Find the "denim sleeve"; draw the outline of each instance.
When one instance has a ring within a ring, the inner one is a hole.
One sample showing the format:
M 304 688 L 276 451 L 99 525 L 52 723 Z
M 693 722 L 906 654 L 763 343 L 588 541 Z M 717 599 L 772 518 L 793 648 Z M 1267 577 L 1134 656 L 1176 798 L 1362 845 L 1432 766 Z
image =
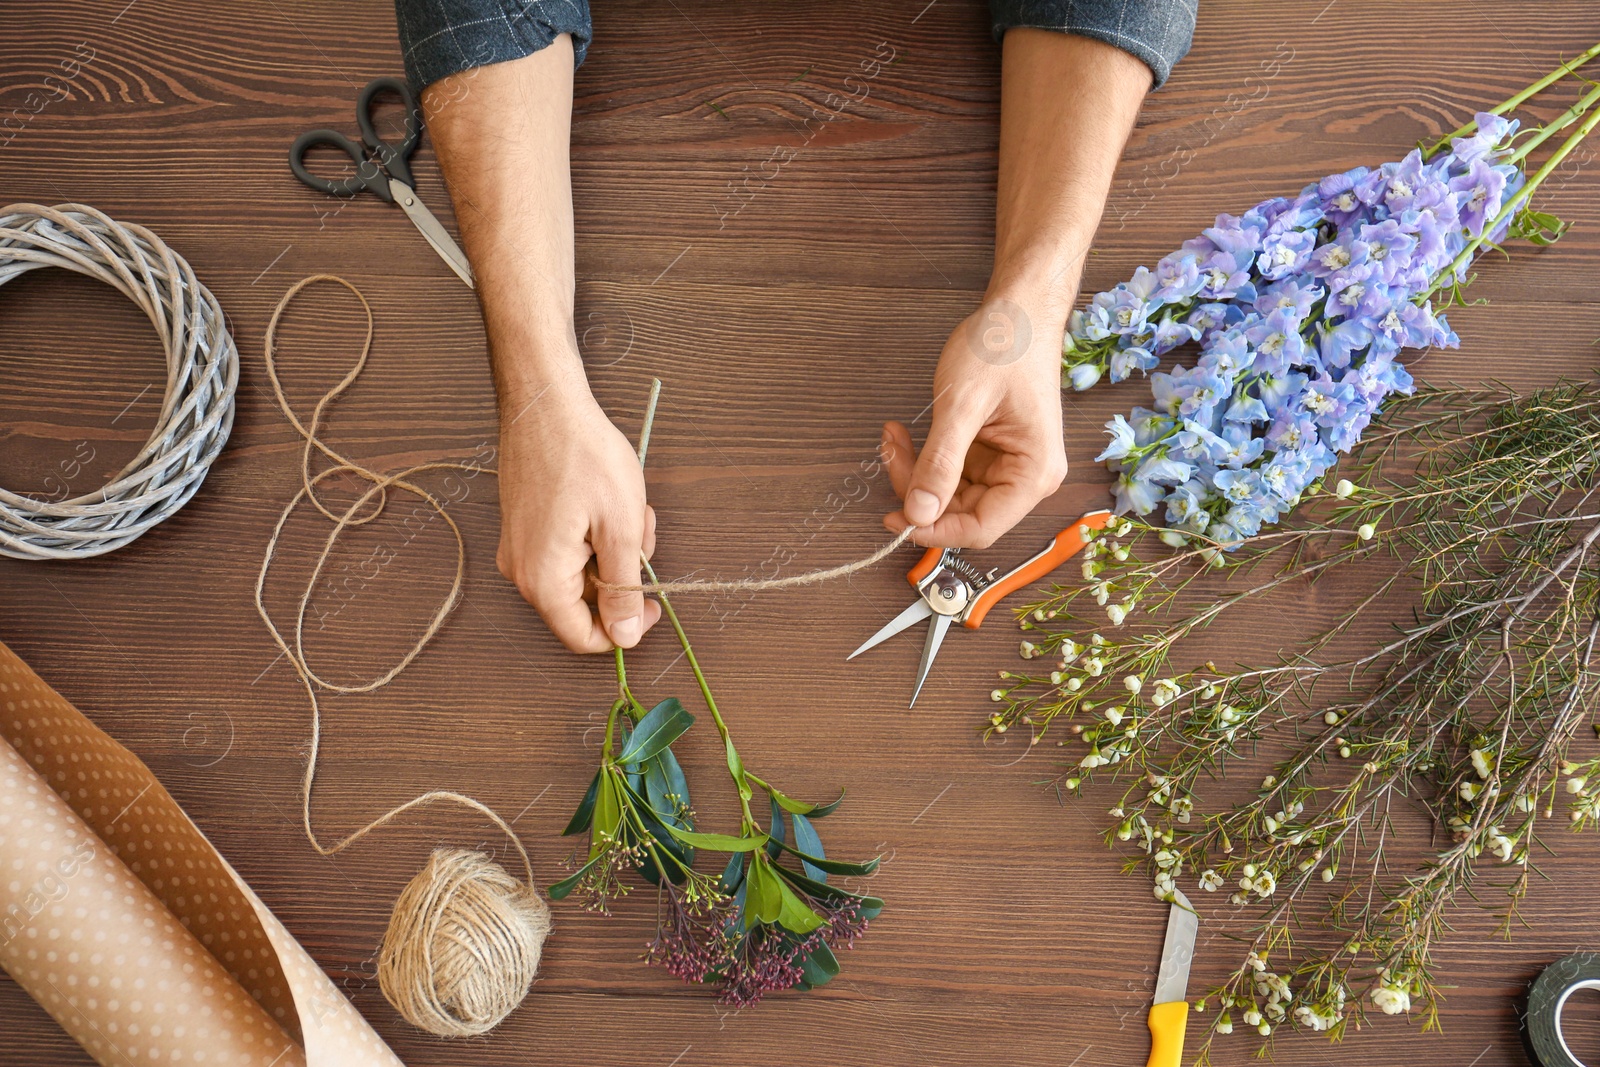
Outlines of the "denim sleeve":
M 563 33 L 572 35 L 576 64 L 582 63 L 593 34 L 588 0 L 394 0 L 406 74 L 416 92 L 442 77 L 475 67 L 521 58 L 544 48 Z
M 1197 13 L 1198 0 L 989 0 L 995 39 L 1000 40 L 1006 30 L 1016 27 L 1051 29 L 1093 38 L 1118 47 L 1146 63 L 1154 74 L 1154 86 L 1159 87 L 1167 80 L 1174 65 L 1189 51 Z

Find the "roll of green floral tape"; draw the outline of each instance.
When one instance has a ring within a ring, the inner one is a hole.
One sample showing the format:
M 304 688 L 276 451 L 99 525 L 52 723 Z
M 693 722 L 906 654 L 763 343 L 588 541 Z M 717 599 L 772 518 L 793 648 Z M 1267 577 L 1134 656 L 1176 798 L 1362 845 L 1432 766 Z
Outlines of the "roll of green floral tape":
M 1571 994 L 1584 989 L 1600 989 L 1600 953 L 1582 952 L 1564 957 L 1550 964 L 1529 987 L 1527 1009 L 1523 1019 L 1524 1035 L 1536 1067 L 1586 1067 L 1568 1045 L 1561 1028 L 1561 1014 Z

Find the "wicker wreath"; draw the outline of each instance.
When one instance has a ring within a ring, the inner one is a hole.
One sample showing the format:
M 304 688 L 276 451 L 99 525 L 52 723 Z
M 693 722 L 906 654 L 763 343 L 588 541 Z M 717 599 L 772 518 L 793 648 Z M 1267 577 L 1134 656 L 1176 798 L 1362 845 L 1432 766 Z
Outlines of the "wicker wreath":
M 194 495 L 231 431 L 238 374 L 238 351 L 216 298 L 196 278 L 190 265 L 148 229 L 115 221 L 91 207 L 75 203 L 50 207 L 23 203 L 0 208 L 0 286 L 28 270 L 54 266 L 93 277 L 115 287 L 144 311 L 162 339 L 167 359 L 166 393 L 156 425 L 142 449 L 107 485 L 88 494 L 53 503 L 0 489 L 0 555 L 26 559 L 70 559 L 96 556 L 126 545 L 177 511 Z

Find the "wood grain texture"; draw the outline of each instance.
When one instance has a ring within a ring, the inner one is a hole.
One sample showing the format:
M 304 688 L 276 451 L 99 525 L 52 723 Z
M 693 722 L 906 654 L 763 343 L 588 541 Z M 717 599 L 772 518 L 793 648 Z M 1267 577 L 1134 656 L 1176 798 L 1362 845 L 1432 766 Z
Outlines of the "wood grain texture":
M 543 974 L 526 1005 L 488 1039 L 444 1045 L 405 1026 L 378 995 L 373 959 L 392 900 L 434 844 L 495 844 L 489 827 L 444 814 L 413 820 L 332 861 L 313 854 L 298 829 L 296 790 L 308 724 L 303 694 L 249 606 L 256 567 L 276 513 L 296 488 L 297 442 L 273 404 L 260 349 L 269 312 L 288 284 L 314 271 L 344 274 L 373 301 L 379 332 L 369 372 L 335 410 L 329 439 L 375 468 L 484 454 L 497 429 L 476 304 L 400 215 L 374 200 L 328 201 L 292 181 L 283 156 L 300 129 L 347 125 L 358 86 L 401 65 L 386 2 L 90 0 L 71 5 L 13 0 L 0 9 L 0 186 L 7 201 L 82 201 L 158 230 L 222 299 L 244 354 L 235 436 L 197 499 L 173 520 L 114 557 L 66 565 L 0 561 L 0 638 L 146 762 L 409 1064 L 923 1064 L 1141 1064 L 1164 911 L 1100 844 L 1102 797 L 1061 806 L 1035 783 L 1051 774 L 1050 756 L 977 741 L 993 670 L 1012 665 L 1017 634 L 1002 622 L 950 640 L 913 716 L 901 711 L 918 650 L 905 640 L 850 665 L 842 657 L 906 600 L 900 568 L 886 566 L 833 587 L 690 605 L 688 623 L 750 764 L 798 795 L 851 794 L 828 828 L 831 850 L 887 857 L 872 886 L 891 904 L 830 987 L 733 1015 L 638 959 L 651 932 L 651 902 L 640 892 L 608 919 L 560 905 Z M 663 573 L 737 574 L 786 549 L 803 568 L 855 558 L 880 542 L 893 494 L 880 476 L 866 501 L 837 505 L 844 479 L 872 456 L 882 419 L 918 417 L 942 340 L 982 292 L 991 253 L 999 62 L 979 3 L 774 4 L 598 3 L 595 47 L 578 76 L 574 145 L 580 335 L 597 394 L 624 430 L 635 432 L 650 375 L 667 382 L 649 461 Z M 1083 283 L 1101 289 L 1173 247 L 1210 218 L 1445 131 L 1600 37 L 1591 0 L 1492 5 L 1354 0 L 1296 5 L 1207 2 L 1192 53 L 1142 111 Z M 495 571 L 496 485 L 487 474 L 464 484 L 452 511 L 468 538 L 467 598 L 436 642 L 399 681 L 377 694 L 331 699 L 317 819 L 330 835 L 428 787 L 460 788 L 515 816 L 545 881 L 560 877 L 570 846 L 556 836 L 584 786 L 610 685 L 610 662 L 566 655 Z M 93 283 L 49 271 L 0 290 L 0 485 L 40 492 L 96 486 L 138 448 L 159 407 L 161 349 L 136 311 Z M 1443 1034 L 1388 1019 L 1338 1047 L 1292 1037 L 1276 1045 L 1279 1064 L 1520 1063 L 1513 997 L 1546 960 L 1600 940 L 1596 842 L 1574 837 L 1550 863 L 1514 942 L 1491 939 L 1493 918 L 1467 903 L 1442 954 Z M 1492 302 L 1452 314 L 1464 345 L 1419 365 L 1432 380 L 1499 378 L 1527 387 L 1593 371 L 1600 328 L 1600 176 L 1590 149 L 1555 180 L 1545 202 L 1576 226 L 1557 247 L 1485 262 L 1475 293 Z M 371 677 L 408 646 L 448 583 L 453 548 L 442 523 L 411 520 L 403 498 L 394 514 L 348 541 L 314 599 L 311 658 L 335 678 Z M 1070 483 L 995 551 L 996 562 L 1019 557 L 1103 497 L 1098 425 L 1144 390 L 1131 383 L 1066 398 Z M 361 339 L 356 308 L 332 289 L 308 291 L 284 331 L 283 370 L 301 408 L 343 374 Z M 14 984 L 0 982 L 0 1065 L 52 1067 L 89 1061 Z M 692 681 L 664 632 L 629 659 L 648 694 L 691 696 Z M 1196 984 L 1228 968 L 1247 917 L 1212 905 L 1202 931 Z M 285 611 L 323 529 L 297 521 L 268 599 Z M 1282 640 L 1238 627 L 1210 637 L 1216 659 L 1268 654 Z M 1307 629 L 1337 607 L 1334 590 L 1295 589 L 1285 619 Z M 448 223 L 448 203 L 428 144 L 416 157 L 423 198 Z M 699 730 L 679 747 L 709 794 L 718 756 Z M 866 82 L 851 73 L 887 44 L 896 60 Z M 1249 1063 L 1251 1041 L 1222 1043 L 1218 1063 Z M 1588 1027 L 1584 1049 L 1600 1060 L 1600 1029 Z M 64 83 L 62 63 L 93 52 Z

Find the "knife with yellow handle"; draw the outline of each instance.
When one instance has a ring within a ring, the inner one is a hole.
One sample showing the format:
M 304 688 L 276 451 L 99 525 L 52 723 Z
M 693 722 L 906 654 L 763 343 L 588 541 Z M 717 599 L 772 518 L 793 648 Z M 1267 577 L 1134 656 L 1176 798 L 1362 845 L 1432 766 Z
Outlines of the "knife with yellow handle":
M 1190 1007 L 1186 999 L 1188 978 L 1198 930 L 1198 917 L 1185 896 L 1175 889 L 1169 913 L 1164 946 L 1148 1023 L 1151 1034 L 1151 1049 L 1146 1067 L 1181 1067 L 1186 1025 Z

